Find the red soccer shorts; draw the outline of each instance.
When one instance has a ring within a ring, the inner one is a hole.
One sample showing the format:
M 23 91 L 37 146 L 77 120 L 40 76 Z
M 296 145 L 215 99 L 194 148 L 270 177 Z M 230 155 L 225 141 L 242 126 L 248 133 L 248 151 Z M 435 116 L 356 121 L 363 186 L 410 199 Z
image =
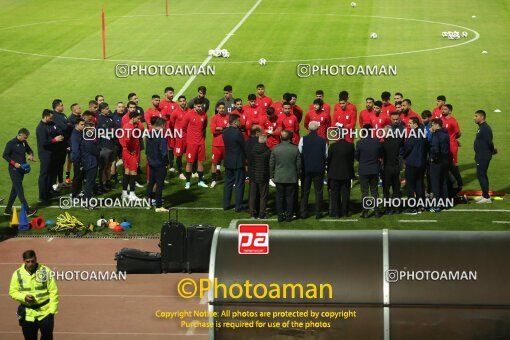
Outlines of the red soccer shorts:
M 222 146 L 212 146 L 212 163 L 217 164 L 224 160 L 225 150 L 226 149 Z
M 198 161 L 205 161 L 206 157 L 205 146 L 205 144 L 196 145 L 192 144 L 187 144 L 186 151 L 186 161 L 189 163 L 194 163 L 198 158 Z
M 123 150 L 122 155 L 122 157 L 124 169 L 128 169 L 130 171 L 137 171 L 139 163 L 140 155 L 138 154 L 131 155 L 128 151 Z
M 173 149 L 174 155 L 175 157 L 179 157 L 186 153 L 186 140 L 183 138 L 175 138 L 174 141 Z

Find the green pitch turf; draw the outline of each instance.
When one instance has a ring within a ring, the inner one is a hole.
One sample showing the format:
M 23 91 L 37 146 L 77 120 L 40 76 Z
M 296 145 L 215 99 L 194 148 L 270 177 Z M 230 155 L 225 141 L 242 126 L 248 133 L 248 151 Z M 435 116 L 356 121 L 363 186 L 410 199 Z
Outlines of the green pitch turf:
M 359 111 L 363 110 L 365 97 L 379 97 L 382 91 L 401 92 L 412 101 L 415 112 L 434 108 L 436 95 L 444 94 L 452 105 L 462 131 L 459 161 L 466 189 L 478 190 L 472 146 L 476 130 L 472 117 L 476 109 L 485 109 L 500 153 L 493 158 L 489 173 L 492 190 L 509 192 L 508 171 L 510 164 L 507 150 L 510 145 L 506 115 L 508 111 L 505 95 L 510 85 L 507 54 L 509 41 L 509 1 L 374 1 L 359 1 L 357 8 L 351 8 L 350 1 L 286 0 L 262 0 L 224 45 L 231 53 L 230 59 L 214 58 L 209 63 L 216 66 L 215 76 L 198 76 L 184 92 L 190 98 L 195 97 L 198 85 L 206 85 L 211 103 L 222 97 L 222 87 L 228 83 L 234 87 L 234 96 L 246 99 L 258 83 L 266 84 L 266 93 L 276 101 L 286 91 L 298 93 L 298 104 L 306 110 L 317 89 L 325 90 L 325 101 L 334 106 L 339 90 L 348 90 Z M 142 107 L 148 108 L 152 94 L 162 94 L 164 87 L 173 86 L 179 93 L 189 76 L 134 76 L 122 79 L 114 76 L 115 65 L 120 63 L 165 64 L 203 63 L 209 50 L 217 46 L 254 5 L 256 1 L 215 0 L 169 1 L 169 17 L 165 16 L 164 0 L 59 1 L 26 1 L 0 0 L 0 100 L 3 120 L 0 135 L 1 148 L 23 126 L 33 132 L 28 142 L 36 149 L 35 131 L 42 109 L 50 108 L 53 98 L 62 98 L 68 115 L 70 103 L 77 102 L 85 109 L 89 100 L 102 93 L 112 108 L 130 92 L 137 92 Z M 280 224 L 269 220 L 271 228 L 320 229 L 380 229 L 503 230 L 510 224 L 492 222 L 509 220 L 510 203 L 504 199 L 482 207 L 471 204 L 455 207 L 462 210 L 433 214 L 386 216 L 380 219 L 361 220 L 356 213 L 351 218 L 359 221 L 317 221 L 313 218 Z M 185 191 L 183 182 L 173 177 L 164 192 L 165 204 L 197 209 L 180 211 L 180 218 L 185 224 L 206 223 L 227 228 L 249 218 L 248 214 L 201 209 L 221 207 L 223 183 L 212 189 L 197 188 L 195 179 L 191 190 Z M 167 216 L 144 210 L 113 209 L 108 211 L 73 209 L 69 211 L 85 223 L 96 221 L 102 213 L 106 217 L 127 218 L 134 224 L 131 233 L 156 234 Z M 397 65 L 398 76 L 317 76 L 299 79 L 296 74 L 297 64 L 328 65 L 348 64 L 361 65 Z M 38 198 L 37 191 L 38 163 L 34 163 L 24 185 L 28 201 L 35 206 Z M 107 61 L 101 60 L 100 10 L 104 2 L 107 24 Z M 11 187 L 5 162 L 0 177 L 0 197 L 7 199 Z M 441 31 L 468 31 L 467 39 L 451 40 L 441 37 Z M 42 217 L 55 220 L 61 210 L 47 207 L 38 209 Z M 356 184 L 352 193 L 355 207 L 360 205 L 360 189 Z M 269 63 L 261 67 L 256 61 L 263 56 Z M 210 162 L 206 162 L 206 177 L 210 183 Z M 1 216 L 0 226 L 8 225 L 8 218 Z M 378 39 L 370 39 L 370 32 L 378 33 Z M 121 195 L 118 189 L 108 195 L 115 197 Z M 206 150 L 210 158 L 210 133 Z M 274 188 L 269 203 L 273 207 Z M 142 197 L 144 189 L 136 192 Z

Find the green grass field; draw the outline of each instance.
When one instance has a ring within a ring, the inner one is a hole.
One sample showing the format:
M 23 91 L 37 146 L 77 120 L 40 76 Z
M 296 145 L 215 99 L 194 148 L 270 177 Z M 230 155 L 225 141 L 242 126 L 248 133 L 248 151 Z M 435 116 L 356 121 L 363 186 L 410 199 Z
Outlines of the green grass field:
M 395 1 L 359 0 L 357 8 L 351 8 L 350 1 L 285 0 L 262 0 L 224 45 L 231 53 L 230 59 L 214 58 L 209 63 L 216 66 L 216 75 L 196 78 L 184 92 L 191 99 L 200 84 L 208 87 L 207 97 L 214 103 L 222 96 L 223 85 L 232 84 L 235 96 L 245 99 L 258 83 L 266 84 L 266 93 L 276 101 L 287 91 L 298 93 L 298 105 L 306 108 L 313 101 L 315 90 L 324 89 L 327 103 L 335 105 L 339 90 L 348 90 L 359 111 L 364 108 L 364 97 L 379 97 L 382 91 L 401 92 L 413 101 L 413 109 L 418 112 L 434 108 L 436 95 L 444 94 L 452 105 L 462 131 L 459 161 L 466 189 L 478 189 L 472 146 L 476 128 L 472 119 L 475 109 L 486 109 L 499 153 L 492 161 L 489 172 L 492 190 L 510 191 L 508 178 L 510 135 L 507 131 L 505 95 L 510 85 L 507 54 L 510 37 L 508 20 L 510 1 Z M 101 60 L 100 1 L 32 1 L 0 0 L 0 63 L 2 70 L 0 89 L 3 117 L 0 139 L 2 146 L 23 126 L 33 133 L 28 142 L 36 149 L 35 129 L 43 109 L 50 108 L 53 98 L 62 98 L 68 115 L 70 103 L 79 102 L 83 109 L 96 94 L 103 94 L 111 107 L 130 92 L 137 92 L 142 107 L 149 107 L 151 94 L 161 94 L 166 86 L 172 86 L 179 92 L 188 80 L 188 76 L 134 76 L 124 79 L 115 77 L 115 65 L 119 63 L 167 64 L 202 63 L 207 57 L 207 50 L 215 48 L 254 6 L 257 1 L 213 0 L 169 0 L 169 16 L 165 17 L 165 0 L 112 0 L 104 3 L 107 23 L 107 60 Z M 456 207 L 457 211 L 411 216 L 401 215 L 365 220 L 352 216 L 356 221 L 317 221 L 313 218 L 281 224 L 270 220 L 271 228 L 320 229 L 380 229 L 503 230 L 510 224 L 492 222 L 509 220 L 510 203 L 504 199 L 482 207 L 471 204 Z M 185 192 L 183 182 L 174 177 L 164 191 L 165 204 L 196 208 L 181 211 L 179 217 L 185 224 L 206 223 L 227 228 L 233 219 L 249 218 L 248 214 L 201 209 L 221 207 L 222 184 L 213 189 L 201 189 L 196 186 Z M 300 79 L 296 74 L 296 66 L 302 64 L 397 65 L 398 73 L 395 77 L 355 76 L 317 76 Z M 131 233 L 155 234 L 167 216 L 144 210 L 87 211 L 74 208 L 71 213 L 87 223 L 96 221 L 101 214 L 119 219 L 126 217 L 134 224 Z M 29 204 L 37 204 L 38 163 L 34 163 L 32 173 L 26 177 L 24 185 Z M 11 187 L 5 162 L 0 179 L 0 197 L 7 199 Z M 468 31 L 469 38 L 451 41 L 441 36 L 441 31 Z M 60 211 L 54 208 L 40 208 L 39 215 L 55 220 Z M 354 205 L 360 205 L 360 192 L 357 184 L 353 190 Z M 436 220 L 429 223 L 408 223 L 399 220 Z M 262 56 L 269 61 L 265 67 L 256 62 Z M 0 225 L 7 226 L 9 218 L 1 216 Z M 370 32 L 377 32 L 379 39 L 369 39 Z M 206 150 L 210 158 L 210 133 Z M 118 188 L 110 196 L 120 196 Z

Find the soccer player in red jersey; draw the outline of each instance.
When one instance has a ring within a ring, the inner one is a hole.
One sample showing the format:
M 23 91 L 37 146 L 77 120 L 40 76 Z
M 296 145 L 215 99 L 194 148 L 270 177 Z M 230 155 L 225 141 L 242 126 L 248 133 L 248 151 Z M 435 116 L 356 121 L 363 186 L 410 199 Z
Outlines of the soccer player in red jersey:
M 185 173 L 186 180 L 185 189 L 189 189 L 191 184 L 190 182 L 193 163 L 197 160 L 198 162 L 197 170 L 199 178 L 198 187 L 208 187 L 203 178 L 204 172 L 203 162 L 206 160 L 205 143 L 205 134 L 207 126 L 207 116 L 202 107 L 203 103 L 202 99 L 196 99 L 194 102 L 194 108 L 188 112 L 184 118 L 183 128 L 186 132 L 186 162 L 187 160 L 186 169 L 186 175 Z
M 150 130 L 151 128 L 151 120 L 153 117 L 157 117 L 162 118 L 166 121 L 166 117 L 163 114 L 160 108 L 160 96 L 156 94 L 155 93 L 152 97 L 152 105 L 145 111 L 144 116 L 147 128 Z
M 262 84 L 258 84 L 256 88 L 257 92 L 256 104 L 261 108 L 266 109 L 269 107 L 271 107 L 273 103 L 271 98 L 266 96 L 265 93 L 265 86 Z
M 122 157 L 124 169 L 124 174 L 122 184 L 122 199 L 139 200 L 139 199 L 135 194 L 135 184 L 140 156 L 140 136 L 141 132 L 139 129 L 140 119 L 140 115 L 136 110 L 136 105 L 133 101 L 128 104 L 128 112 L 124 116 L 128 116 L 128 120 L 122 127 L 123 132 L 122 136 L 119 140 L 119 142 L 122 147 Z
M 317 90 L 315 94 L 316 94 L 316 98 L 314 99 L 319 99 L 323 100 L 323 103 L 322 110 L 328 114 L 331 118 L 331 109 L 330 105 L 325 102 L 324 101 L 324 94 L 323 90 Z M 309 105 L 309 111 L 312 110 L 314 110 L 314 103 L 313 103 Z
M 373 113 L 370 118 L 371 120 L 369 124 L 371 125 L 375 132 L 375 137 L 380 139 L 380 141 L 384 141 L 382 137 L 384 135 L 383 131 L 386 126 L 391 125 L 391 120 L 390 116 L 382 112 L 383 105 L 382 101 L 374 101 L 374 108 Z
M 324 103 L 322 99 L 318 98 L 313 101 L 313 109 L 308 111 L 305 117 L 304 122 L 304 127 L 309 130 L 309 123 L 312 121 L 316 121 L 319 125 L 317 132 L 318 136 L 325 138 L 327 141 L 327 129 L 331 124 L 331 118 L 329 114 L 323 108 Z
M 340 99 L 340 98 L 344 98 L 347 102 L 347 109 L 349 112 L 357 117 L 357 108 L 353 103 L 349 102 L 349 95 L 347 91 L 344 90 L 339 93 L 339 101 Z
M 178 105 L 176 109 L 172 112 L 169 123 L 169 126 L 172 132 L 174 139 L 173 152 L 176 162 L 177 170 L 180 179 L 185 180 L 186 178 L 183 173 L 182 155 L 186 153 L 186 134 L 184 130 L 184 119 L 189 109 L 188 109 L 185 95 L 181 95 L 178 99 Z
M 245 140 L 248 140 L 249 136 L 249 131 L 246 127 L 247 116 L 243 105 L 242 99 L 238 98 L 237 97 L 234 101 L 236 109 L 230 114 L 235 114 L 239 115 L 240 118 L 239 123 L 240 121 L 240 126 L 239 128 L 243 134 Z
M 299 106 L 296 104 L 297 100 L 297 95 L 293 93 L 291 93 L 291 98 L 290 103 L 292 108 L 292 112 L 296 117 L 298 119 L 298 123 L 300 123 L 302 121 L 303 115 L 303 109 Z
M 266 115 L 261 121 L 260 126 L 262 130 L 263 134 L 267 135 L 266 145 L 272 150 L 273 147 L 280 143 L 280 131 L 278 128 L 278 118 L 276 115 L 273 107 L 268 107 L 266 110 Z
M 446 102 L 446 97 L 443 95 L 438 95 L 437 98 L 436 106 L 432 112 L 432 119 L 436 119 L 437 118 L 441 119 L 442 117 L 442 109 Z
M 454 196 L 462 190 L 463 183 L 458 166 L 458 150 L 459 144 L 458 140 L 461 136 L 460 128 L 456 119 L 452 114 L 453 108 L 451 104 L 444 104 L 442 108 L 442 115 L 441 119 L 443 123 L 443 128 L 447 130 L 449 136 L 450 144 L 450 152 L 452 156 L 452 162 L 450 162 L 450 171 L 455 178 L 457 182 L 457 188 L 452 188 L 456 192 L 452 192 L 450 196 Z
M 292 105 L 288 102 L 283 102 L 282 108 L 283 112 L 278 118 L 277 125 L 278 125 L 279 133 L 284 130 L 290 130 L 293 134 L 292 139 L 292 143 L 296 145 L 298 144 L 300 139 L 299 130 L 299 124 L 296 116 L 292 112 Z
M 404 98 L 402 93 L 398 92 L 396 92 L 394 96 L 394 99 L 395 107 L 397 102 L 402 102 Z
M 224 159 L 225 154 L 224 147 L 224 143 L 222 135 L 224 129 L 229 126 L 229 116 L 226 111 L 224 102 L 217 103 L 215 108 L 216 114 L 212 117 L 211 122 L 210 128 L 213 135 L 212 147 L 211 170 L 211 175 L 212 179 L 210 187 L 212 188 L 216 186 L 217 175 L 216 170 L 217 170 L 216 166 Z
M 361 129 L 364 125 L 371 124 L 371 117 L 374 113 L 374 98 L 370 97 L 366 98 L 366 109 L 365 109 L 360 112 L 359 121 L 359 125 Z
M 166 116 L 162 117 L 167 120 L 170 118 L 172 112 L 177 108 L 178 104 L 174 101 L 173 102 L 174 94 L 174 88 L 172 87 L 166 87 L 164 91 L 165 97 L 164 99 L 160 101 L 159 106 L 159 108 L 164 115 Z
M 93 100 L 89 101 L 89 107 L 88 111 L 92 114 L 90 122 L 94 124 L 98 123 L 97 122 L 97 118 L 99 114 L 98 105 L 97 101 Z
M 353 113 L 348 107 L 348 102 L 346 97 L 340 97 L 339 102 L 335 105 L 333 117 L 331 121 L 331 127 L 336 127 L 342 129 L 342 134 L 347 142 L 353 143 L 354 131 L 356 124 L 356 113 Z
M 390 103 L 391 93 L 387 91 L 383 91 L 381 95 L 382 105 L 382 113 L 388 115 L 386 116 L 390 117 L 392 112 L 396 111 L 396 107 L 392 104 Z
M 283 102 L 290 102 L 292 98 L 291 94 L 287 92 L 282 95 L 282 99 L 283 100 L 276 102 L 273 103 L 273 107 L 275 111 L 276 116 L 279 117 L 282 113 L 283 115 L 283 110 L 282 105 L 283 107 Z
M 404 99 L 402 102 L 402 110 L 400 118 L 401 118 L 401 122 L 405 125 L 408 132 L 410 131 L 409 125 L 409 121 L 411 117 L 417 117 L 418 120 L 420 125 L 422 124 L 422 120 L 420 116 L 415 112 L 411 109 L 411 100 L 409 99 Z
M 248 104 L 244 105 L 243 108 L 246 119 L 245 126 L 248 131 L 252 128 L 250 127 L 254 125 L 259 125 L 260 121 L 264 114 L 263 109 L 257 106 L 256 101 L 256 95 L 254 94 L 249 94 L 248 97 Z

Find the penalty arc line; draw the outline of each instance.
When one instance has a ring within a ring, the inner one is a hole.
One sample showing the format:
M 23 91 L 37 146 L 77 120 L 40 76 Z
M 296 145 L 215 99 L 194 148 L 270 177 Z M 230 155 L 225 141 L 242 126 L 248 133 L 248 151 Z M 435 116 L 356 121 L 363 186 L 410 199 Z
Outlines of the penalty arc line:
M 215 49 L 221 49 L 223 46 L 230 38 L 241 26 L 251 15 L 262 1 L 263 0 L 258 0 L 247 13 L 243 17 L 239 22 L 224 38 Z M 191 84 L 196 78 L 196 73 L 190 77 L 179 91 L 176 96 L 177 98 L 184 93 Z M 203 69 L 209 62 L 212 58 L 212 56 L 208 56 L 202 63 L 199 67 Z

